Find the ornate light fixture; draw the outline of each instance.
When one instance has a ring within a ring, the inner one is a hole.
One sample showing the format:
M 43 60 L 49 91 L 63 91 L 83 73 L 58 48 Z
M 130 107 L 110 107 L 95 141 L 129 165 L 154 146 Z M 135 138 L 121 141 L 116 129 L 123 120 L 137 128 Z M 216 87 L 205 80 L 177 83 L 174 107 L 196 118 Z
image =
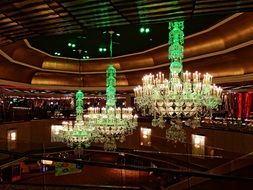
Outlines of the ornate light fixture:
M 129 107 L 130 108 L 124 108 L 116 107 L 116 100 L 115 96 L 116 92 L 116 70 L 113 65 L 112 60 L 112 37 L 113 31 L 110 31 L 110 64 L 107 69 L 106 92 L 106 107 L 104 108 L 92 107 L 88 108 L 88 113 L 85 117 L 89 126 L 93 126 L 96 130 L 97 137 L 95 138 L 95 142 L 104 143 L 104 150 L 116 150 L 116 142 L 118 139 L 121 143 L 125 140 L 125 136 L 131 134 L 137 125 L 137 115 L 133 115 L 133 108 Z
M 76 93 L 76 119 L 73 123 L 73 121 L 66 121 L 62 122 L 62 126 L 63 126 L 61 133 L 61 135 L 63 139 L 67 144 L 67 146 L 72 147 L 78 148 L 78 149 L 83 147 L 89 147 L 92 141 L 95 137 L 96 136 L 94 132 L 95 132 L 93 127 L 85 123 L 84 118 L 83 103 L 84 93 L 80 90 L 79 89 Z M 80 59 L 79 60 L 79 72 L 82 84 L 83 86 L 83 79 L 81 76 L 81 69 L 80 71 L 81 66 L 80 64 L 81 54 L 82 50 L 78 50 Z
M 135 95 L 135 102 L 139 108 L 143 111 L 144 114 L 151 114 L 155 117 L 152 122 L 153 126 L 165 127 L 165 122 L 164 117 L 171 119 L 171 126 L 178 130 L 167 130 L 168 134 L 166 133 L 168 139 L 174 141 L 173 132 L 170 131 L 176 131 L 183 135 L 180 130 L 183 123 L 192 127 L 197 127 L 200 123 L 200 118 L 203 114 L 208 112 L 209 110 L 217 108 L 221 101 L 221 95 L 222 89 L 213 84 L 212 83 L 212 76 L 207 73 L 203 75 L 203 80 L 201 81 L 202 76 L 199 72 L 191 73 L 187 71 L 182 74 L 183 67 L 182 62 L 184 51 L 183 43 L 184 45 L 184 21 L 174 21 L 169 23 L 170 32 L 169 33 L 169 59 L 171 60 L 170 69 L 170 78 L 168 79 L 164 78 L 164 74 L 159 73 L 155 76 L 152 74 L 145 75 L 142 79 L 142 86 L 138 86 L 134 89 Z M 179 137 L 179 141 L 183 141 L 184 138 Z
M 62 135 L 64 140 L 67 144 L 67 146 L 71 147 L 80 148 L 83 146 L 88 147 L 91 145 L 90 144 L 95 136 L 94 132 L 94 128 L 91 127 L 93 126 L 86 125 L 84 120 L 83 119 L 83 99 L 84 95 L 82 91 L 78 90 L 76 93 L 76 119 L 74 122 L 70 121 L 66 121 L 62 122 L 63 129 L 62 130 Z

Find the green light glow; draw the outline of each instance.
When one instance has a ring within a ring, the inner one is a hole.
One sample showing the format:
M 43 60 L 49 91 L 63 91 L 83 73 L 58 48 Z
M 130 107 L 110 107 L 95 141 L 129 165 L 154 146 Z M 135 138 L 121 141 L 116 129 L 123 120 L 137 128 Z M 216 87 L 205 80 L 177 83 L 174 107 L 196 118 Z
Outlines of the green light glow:
M 148 29 L 147 27 L 145 30 L 145 33 L 149 33 L 150 31 L 149 27 Z
M 116 70 L 113 65 L 112 60 L 112 37 L 111 35 L 110 46 L 110 64 L 107 70 L 107 74 L 106 85 L 107 86 L 106 91 L 106 97 L 107 95 L 106 101 L 106 105 L 107 109 L 111 107 L 115 108 L 116 106 L 116 97 L 115 99 L 116 91 Z
M 79 121 L 83 120 L 83 99 L 84 95 L 82 91 L 80 90 L 79 89 L 76 93 L 76 120 Z
M 103 51 L 106 52 L 108 50 L 105 48 L 103 48 Z
M 72 43 L 68 43 L 68 46 L 71 47 L 72 45 Z
M 71 47 L 74 48 L 77 46 L 74 44 L 72 44 Z
M 133 110 L 132 108 L 124 108 L 116 107 L 116 70 L 114 67 L 112 60 L 112 37 L 113 31 L 109 31 L 110 37 L 110 63 L 107 69 L 106 74 L 106 108 L 92 107 L 88 108 L 88 121 L 87 125 L 95 127 L 97 133 L 95 139 L 94 137 L 94 142 L 99 142 L 104 144 L 104 149 L 107 150 L 111 150 L 111 151 L 115 150 L 117 146 L 116 141 L 124 142 L 126 136 L 132 134 L 133 130 L 137 127 L 137 116 L 132 114 Z
M 184 40 L 184 31 L 183 33 L 184 26 L 184 22 L 182 21 L 171 21 L 173 22 L 169 22 L 169 30 L 170 28 L 169 37 L 169 44 L 170 44 L 168 56 L 171 61 L 170 71 L 173 73 L 178 74 L 182 72 L 182 68 L 183 68 L 182 64 L 182 60 L 184 55 L 184 46 L 183 48 Z
M 140 30 L 141 33 L 144 33 L 145 29 L 144 27 L 141 27 Z

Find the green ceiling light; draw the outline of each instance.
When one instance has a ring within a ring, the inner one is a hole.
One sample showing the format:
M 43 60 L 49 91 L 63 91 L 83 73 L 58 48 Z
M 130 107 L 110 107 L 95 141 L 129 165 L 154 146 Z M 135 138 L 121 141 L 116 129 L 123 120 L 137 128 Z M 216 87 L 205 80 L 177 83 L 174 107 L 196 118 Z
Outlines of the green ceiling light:
M 72 45 L 72 43 L 68 43 L 68 47 L 71 47 Z
M 150 32 L 150 28 L 146 27 L 141 27 L 140 29 L 140 33 L 146 33 L 146 34 Z
M 56 55 L 60 56 L 62 54 L 58 52 L 54 52 L 54 55 Z
M 106 52 L 108 50 L 105 48 L 99 48 L 99 52 L 102 53 L 102 52 Z
M 143 27 L 140 28 L 140 33 L 144 33 L 145 32 L 145 28 Z
M 89 59 L 89 56 L 83 56 L 83 59 Z
M 76 44 L 72 44 L 71 47 L 74 48 L 76 47 Z
M 120 37 L 120 33 L 116 33 L 116 36 Z

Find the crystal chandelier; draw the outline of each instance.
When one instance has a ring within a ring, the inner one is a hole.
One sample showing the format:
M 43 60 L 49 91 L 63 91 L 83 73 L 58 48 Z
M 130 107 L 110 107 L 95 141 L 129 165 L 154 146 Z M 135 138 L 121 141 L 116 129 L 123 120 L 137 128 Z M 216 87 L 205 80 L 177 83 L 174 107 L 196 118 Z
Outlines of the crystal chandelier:
M 106 107 L 104 108 L 92 107 L 88 108 L 88 114 L 84 116 L 86 121 L 89 126 L 93 126 L 96 130 L 97 137 L 95 138 L 95 142 L 99 142 L 104 144 L 104 150 L 115 150 L 117 146 L 116 147 L 116 142 L 118 139 L 121 143 L 125 140 L 125 136 L 132 134 L 137 125 L 137 115 L 133 115 L 133 108 L 129 107 L 130 108 L 124 108 L 116 107 L 116 100 L 115 96 L 116 92 L 116 70 L 112 63 L 112 37 L 113 31 L 110 31 L 110 64 L 107 69 L 106 90 Z
M 62 130 L 62 134 L 64 141 L 68 144 L 66 145 L 70 147 L 81 148 L 83 144 L 83 146 L 88 147 L 90 146 L 90 144 L 95 136 L 94 132 L 94 128 L 91 127 L 93 126 L 86 125 L 84 120 L 83 119 L 83 99 L 84 95 L 82 91 L 78 90 L 76 93 L 76 119 L 74 122 L 70 121 L 68 122 L 66 121 L 62 122 L 63 129 Z
M 200 122 L 200 117 L 207 113 L 209 110 L 217 108 L 220 103 L 221 105 L 221 95 L 222 89 L 214 84 L 212 84 L 212 76 L 207 73 L 203 75 L 203 79 L 199 72 L 192 73 L 186 71 L 182 74 L 183 67 L 182 62 L 184 51 L 184 31 L 183 33 L 184 25 L 184 21 L 174 21 L 169 23 L 170 32 L 169 33 L 169 59 L 171 60 L 170 69 L 170 78 L 168 79 L 164 78 L 164 74 L 160 73 L 155 75 L 151 74 L 145 75 L 142 79 L 142 86 L 138 86 L 134 89 L 135 95 L 135 102 L 139 108 L 143 111 L 144 114 L 150 114 L 154 116 L 152 123 L 153 126 L 165 127 L 165 122 L 164 117 L 169 118 L 171 122 L 171 126 L 179 130 L 183 123 L 194 128 L 198 126 Z M 167 130 L 168 134 L 168 139 L 173 139 L 173 132 L 177 130 Z

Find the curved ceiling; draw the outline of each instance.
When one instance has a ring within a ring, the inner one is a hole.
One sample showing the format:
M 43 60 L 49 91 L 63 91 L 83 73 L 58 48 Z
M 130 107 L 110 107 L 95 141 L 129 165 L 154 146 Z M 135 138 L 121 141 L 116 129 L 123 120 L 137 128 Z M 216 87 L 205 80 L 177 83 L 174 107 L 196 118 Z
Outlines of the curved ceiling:
M 203 31 L 187 36 L 185 43 L 185 58 L 184 60 L 185 68 L 191 71 L 198 70 L 202 72 L 209 72 L 213 74 L 217 83 L 226 83 L 248 81 L 253 81 L 253 66 L 249 60 L 253 47 L 253 12 L 236 14 L 229 17 L 217 24 Z M 40 86 L 47 88 L 55 87 L 63 89 L 69 88 L 71 89 L 80 87 L 82 77 L 84 80 L 84 87 L 93 90 L 104 89 L 105 82 L 105 70 L 109 62 L 108 58 L 103 58 L 91 59 L 84 61 L 62 57 L 52 56 L 33 47 L 26 41 L 20 40 L 9 44 L 1 47 L 0 51 L 1 57 L 0 65 L 3 71 L 0 73 L 1 83 L 5 82 L 14 84 Z M 165 44 L 149 50 L 127 55 L 115 57 L 114 62 L 118 72 L 118 81 L 119 89 L 125 90 L 130 89 L 135 85 L 140 84 L 142 75 L 151 72 L 157 72 L 162 71 L 168 74 L 168 68 L 169 62 L 167 57 L 168 53 L 168 45 Z M 22 14 L 26 15 L 21 19 L 40 25 L 34 17 L 38 10 L 46 9 L 44 3 L 70 4 L 65 1 L 39 1 L 31 5 L 26 1 L 10 1 L 9 5 L 0 1 L 0 3 L 3 7 L 4 16 L 12 17 Z M 250 10 L 252 3 L 243 1 L 235 1 L 242 4 L 239 8 L 232 6 L 234 1 L 230 1 L 230 5 L 223 1 L 220 5 L 221 10 L 227 8 L 229 12 L 241 9 Z M 155 9 L 157 12 L 147 12 L 147 16 L 144 20 L 148 18 L 153 18 L 146 22 L 152 24 L 163 21 L 157 18 L 164 17 L 163 13 L 168 9 Z M 13 29 L 13 32 L 6 32 L 0 33 L 7 38 L 7 34 L 13 36 L 14 41 L 18 39 L 20 29 L 15 32 L 13 26 L 7 24 L 1 27 L 8 29 Z M 218 7 L 210 4 L 206 11 L 209 14 L 214 13 L 220 13 Z M 157 1 L 150 1 L 146 5 L 158 7 Z M 45 17 L 44 12 L 38 12 L 37 19 L 41 19 Z M 198 0 L 195 2 L 204 6 L 208 6 L 204 1 Z M 103 27 L 96 23 L 90 28 Z M 63 27 L 62 32 L 66 35 L 69 31 Z M 20 6 L 20 11 L 13 13 L 13 10 Z M 21 38 L 34 36 L 28 33 Z M 47 33 L 51 35 L 59 34 L 53 31 Z M 130 4 L 122 1 L 111 1 L 114 2 L 121 2 L 124 4 Z M 81 75 L 79 72 L 79 64 L 81 64 Z M 197 9 L 194 9 L 194 15 L 197 14 Z M 84 1 L 75 1 L 74 3 L 81 3 Z M 11 21 L 6 23 L 11 23 L 17 19 L 12 19 Z M 119 23 L 115 21 L 115 25 L 119 26 Z M 211 0 L 207 2 L 214 2 L 217 0 Z M 181 2 L 191 2 L 186 0 Z M 36 11 L 32 11 L 33 6 Z M 94 15 L 91 10 L 90 15 Z M 133 46 L 137 41 L 133 41 Z M 27 25 L 26 29 L 30 29 Z M 46 19 L 45 22 L 50 22 Z M 158 1 L 161 3 L 165 1 Z M 7 14 L 8 11 L 12 13 Z
M 253 0 L 181 0 L 138 0 L 134 1 L 116 0 L 91 0 L 87 1 L 79 0 L 72 1 L 66 0 L 37 0 L 33 1 L 21 0 L 9 0 L 7 1 L 0 1 L 1 12 L 0 13 L 0 29 L 1 33 L 0 38 L 0 45 L 3 45 L 11 43 L 21 39 L 38 36 L 48 36 L 74 33 L 85 34 L 88 28 L 110 28 L 116 26 L 120 26 L 132 24 L 145 25 L 167 22 L 168 20 L 179 19 L 187 20 L 194 16 L 213 15 L 228 13 L 243 12 L 253 10 Z

